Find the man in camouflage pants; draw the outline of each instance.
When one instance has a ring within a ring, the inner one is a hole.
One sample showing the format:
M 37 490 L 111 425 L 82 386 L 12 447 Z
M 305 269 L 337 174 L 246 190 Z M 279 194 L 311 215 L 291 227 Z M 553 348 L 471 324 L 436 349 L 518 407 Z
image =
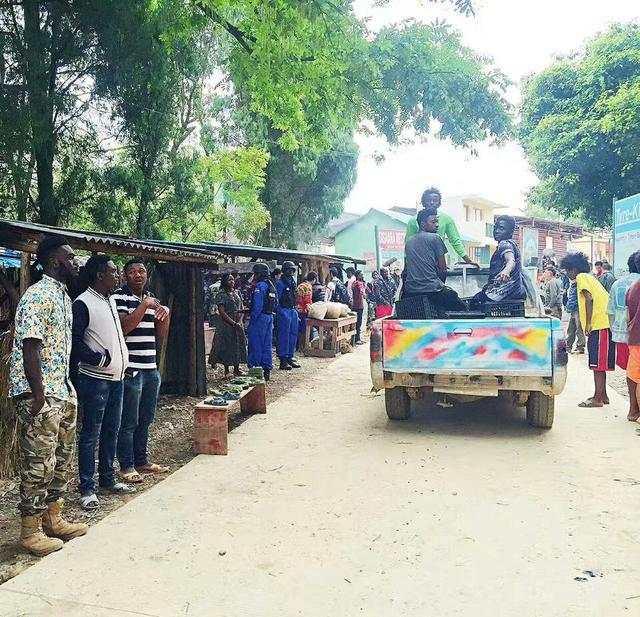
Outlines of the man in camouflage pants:
M 61 511 L 75 445 L 77 409 L 76 395 L 69 379 L 72 316 L 71 303 L 66 291 L 66 284 L 70 277 L 77 276 L 78 268 L 73 251 L 65 238 L 51 236 L 40 243 L 37 253 L 37 261 L 45 271 L 42 280 L 30 287 L 19 302 L 16 313 L 14 342 L 10 365 L 10 394 L 14 399 L 19 423 L 21 481 L 19 510 L 22 516 L 21 545 L 37 556 L 43 556 L 63 547 L 63 541 L 86 534 L 88 525 L 69 523 L 62 518 Z

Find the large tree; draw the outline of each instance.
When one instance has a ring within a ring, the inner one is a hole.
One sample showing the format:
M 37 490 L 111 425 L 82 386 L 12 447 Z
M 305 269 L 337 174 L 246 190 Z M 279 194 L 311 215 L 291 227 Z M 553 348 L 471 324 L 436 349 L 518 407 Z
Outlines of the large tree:
M 531 191 L 530 199 L 534 203 L 551 208 L 564 215 L 583 214 L 587 221 L 600 225 L 611 224 L 612 199 L 640 192 L 640 159 L 637 155 L 640 139 L 638 135 L 640 120 L 640 28 L 635 25 L 614 27 L 591 41 L 583 51 L 558 61 L 540 73 L 525 80 L 522 108 L 522 120 L 519 132 L 524 149 L 534 170 L 540 179 L 540 184 Z
M 62 142 L 71 147 L 75 137 L 84 138 L 77 131 L 90 132 L 90 128 L 80 122 L 89 108 L 92 94 L 89 76 L 95 65 L 95 42 L 93 37 L 83 29 L 77 4 L 70 0 L 42 1 L 33 0 L 26 2 L 10 2 L 0 5 L 1 56 L 2 106 L 0 113 L 2 132 L 0 139 L 0 163 L 11 175 L 11 182 L 5 182 L 5 201 L 14 201 L 15 207 L 6 208 L 20 218 L 26 218 L 30 207 L 34 211 L 29 213 L 40 222 L 56 225 L 63 213 L 55 180 L 55 164 Z M 32 175 L 35 169 L 35 199 L 32 198 Z
M 249 142 L 266 146 L 271 153 L 263 199 L 272 216 L 271 229 L 262 235 L 262 241 L 292 246 L 322 228 L 330 218 L 341 214 L 343 202 L 354 184 L 357 154 L 352 137 L 355 130 L 364 126 L 385 135 L 391 143 L 433 131 L 459 146 L 490 138 L 498 139 L 508 132 L 510 119 L 503 93 L 507 80 L 484 59 L 462 45 L 458 33 L 443 24 L 424 24 L 412 21 L 371 34 L 353 12 L 353 0 L 283 0 L 226 2 L 218 0 L 201 0 L 195 4 L 233 42 L 226 66 L 235 86 L 234 104 L 243 114 L 238 124 L 250 132 Z M 470 12 L 471 2 L 452 2 L 459 11 Z

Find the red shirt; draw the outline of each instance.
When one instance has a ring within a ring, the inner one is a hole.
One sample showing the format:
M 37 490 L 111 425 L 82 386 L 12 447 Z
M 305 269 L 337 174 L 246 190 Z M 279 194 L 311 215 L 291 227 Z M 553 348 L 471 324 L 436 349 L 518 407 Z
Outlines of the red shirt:
M 625 301 L 628 311 L 628 345 L 640 346 L 640 281 L 636 281 L 628 290 L 626 294 Z
M 365 305 L 366 293 L 366 285 L 364 281 L 360 281 L 356 280 L 352 286 L 353 301 L 352 305 L 353 309 L 359 310 L 364 309 Z

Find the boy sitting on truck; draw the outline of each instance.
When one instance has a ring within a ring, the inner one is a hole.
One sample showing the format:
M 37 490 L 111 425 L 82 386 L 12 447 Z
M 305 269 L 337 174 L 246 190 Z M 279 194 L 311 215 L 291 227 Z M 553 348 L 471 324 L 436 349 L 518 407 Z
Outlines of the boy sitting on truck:
M 569 278 L 576 281 L 578 294 L 579 314 L 582 327 L 587 338 L 589 368 L 593 371 L 595 388 L 594 395 L 579 404 L 579 407 L 588 408 L 601 407 L 609 402 L 606 387 L 606 371 L 615 371 L 615 345 L 612 341 L 611 336 L 609 319 L 607 314 L 608 294 L 604 288 L 596 278 L 590 275 L 590 267 L 588 259 L 585 254 L 581 252 L 567 255 L 563 258 L 560 265 L 566 272 Z
M 408 241 L 405 248 L 405 280 L 403 288 L 403 298 L 425 296 L 434 304 L 447 311 L 466 311 L 466 306 L 460 299 L 455 291 L 445 285 L 447 273 L 447 267 L 445 257 L 447 249 L 443 241 L 438 234 L 438 212 L 434 209 L 424 209 L 418 213 L 417 218 L 420 231 Z
M 522 275 L 522 265 L 519 247 L 512 237 L 515 229 L 515 220 L 512 216 L 503 215 L 495 217 L 494 232 L 494 239 L 499 243 L 490 261 L 490 270 L 488 282 L 483 288 L 472 300 L 472 304 L 481 304 L 487 302 L 521 301 L 526 299 L 526 291 Z

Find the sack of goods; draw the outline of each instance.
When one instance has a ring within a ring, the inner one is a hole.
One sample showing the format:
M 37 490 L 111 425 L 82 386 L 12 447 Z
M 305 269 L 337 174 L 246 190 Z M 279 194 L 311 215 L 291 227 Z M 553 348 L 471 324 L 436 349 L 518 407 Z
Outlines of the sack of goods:
M 308 312 L 309 318 L 313 319 L 317 319 L 321 320 L 326 318 L 327 310 L 328 307 L 326 302 L 320 301 L 309 305 Z
M 336 302 L 326 302 L 327 308 L 325 319 L 339 319 L 342 315 L 343 309 L 346 305 Z M 346 306 L 347 311 L 350 310 Z
M 347 317 L 351 312 L 351 310 L 348 305 L 344 304 L 341 304 L 342 309 L 341 307 L 340 317 Z

